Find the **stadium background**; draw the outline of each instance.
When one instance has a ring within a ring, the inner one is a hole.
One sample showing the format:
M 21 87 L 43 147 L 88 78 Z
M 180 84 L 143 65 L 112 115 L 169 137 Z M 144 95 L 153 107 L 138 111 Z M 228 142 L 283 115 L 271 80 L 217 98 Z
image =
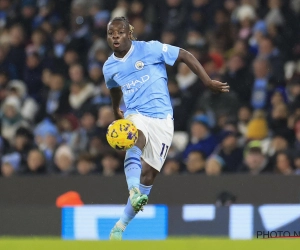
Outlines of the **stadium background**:
M 44 209 L 53 209 L 53 214 L 47 218 L 54 223 L 55 231 L 48 230 L 49 235 L 60 235 L 60 218 L 55 207 L 55 198 L 70 190 L 78 191 L 84 203 L 121 204 L 121 198 L 126 197 L 125 180 L 122 176 L 124 152 L 113 151 L 108 147 L 105 137 L 106 128 L 114 120 L 110 105 L 110 98 L 103 79 L 102 65 L 111 53 L 106 44 L 106 26 L 109 20 L 116 16 L 126 16 L 135 28 L 134 33 L 138 40 L 156 40 L 185 48 L 195 56 L 213 79 L 228 82 L 231 87 L 230 93 L 218 95 L 210 92 L 183 63 L 168 69 L 169 80 L 168 84 L 175 117 L 175 137 L 156 187 L 153 191 L 153 203 L 182 206 L 186 203 L 201 204 L 214 204 L 218 207 L 229 207 L 234 203 L 247 203 L 257 206 L 267 203 L 298 203 L 300 195 L 297 183 L 300 166 L 300 43 L 299 35 L 300 1 L 260 0 L 157 0 L 153 1 L 49 0 L 0 0 L 0 113 L 1 125 L 0 148 L 1 163 L 0 186 L 0 208 L 3 225 L 1 235 L 31 235 L 35 232 L 47 232 L 47 226 L 42 230 L 32 223 L 32 231 L 25 231 L 25 224 L 35 220 L 24 220 L 26 215 L 41 221 Z M 115 183 L 124 181 L 124 185 L 117 188 L 112 200 L 100 199 L 109 190 L 114 190 Z M 167 188 L 181 195 L 180 201 L 170 192 L 166 201 L 163 195 L 155 194 Z M 181 181 L 192 186 L 186 192 L 179 186 Z M 20 221 L 9 220 L 12 211 L 19 215 Z M 190 199 L 196 189 L 198 199 Z M 23 225 L 22 230 L 17 230 L 13 225 Z M 85 190 L 78 188 L 79 183 L 85 185 Z M 62 181 L 65 186 L 56 185 Z M 46 193 L 51 188 L 51 196 Z

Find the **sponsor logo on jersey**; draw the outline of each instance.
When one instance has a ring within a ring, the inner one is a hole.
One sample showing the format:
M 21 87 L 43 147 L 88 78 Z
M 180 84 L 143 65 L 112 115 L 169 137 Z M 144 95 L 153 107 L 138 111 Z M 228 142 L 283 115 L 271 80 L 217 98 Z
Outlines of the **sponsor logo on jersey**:
M 150 77 L 149 75 L 145 75 L 141 77 L 126 84 L 122 86 L 123 93 L 125 94 L 129 94 L 133 93 L 138 90 L 138 89 L 142 87 L 142 85 L 150 79 Z

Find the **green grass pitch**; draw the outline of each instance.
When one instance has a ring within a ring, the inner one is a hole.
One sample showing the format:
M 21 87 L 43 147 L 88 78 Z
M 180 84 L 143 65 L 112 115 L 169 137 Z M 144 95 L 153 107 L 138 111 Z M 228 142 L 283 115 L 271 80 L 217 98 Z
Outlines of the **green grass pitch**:
M 162 241 L 124 241 L 120 242 L 100 241 L 64 241 L 58 238 L 14 238 L 0 237 L 0 250 L 64 250 L 68 249 L 73 250 L 97 250 L 95 249 L 112 250 L 120 249 L 123 250 L 132 250 L 136 249 L 143 250 L 192 250 L 196 249 L 211 250 L 218 249 L 227 250 L 260 250 L 260 249 L 264 250 L 269 249 L 273 250 L 298 249 L 300 243 L 300 239 L 268 239 L 264 240 L 260 239 L 250 240 L 233 240 L 218 238 L 173 238 Z

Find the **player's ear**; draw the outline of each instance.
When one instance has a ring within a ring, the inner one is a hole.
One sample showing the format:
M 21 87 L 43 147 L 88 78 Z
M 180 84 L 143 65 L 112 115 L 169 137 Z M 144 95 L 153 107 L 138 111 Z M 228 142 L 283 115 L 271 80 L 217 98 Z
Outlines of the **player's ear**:
M 129 30 L 128 35 L 128 39 L 131 40 L 132 36 L 132 31 Z

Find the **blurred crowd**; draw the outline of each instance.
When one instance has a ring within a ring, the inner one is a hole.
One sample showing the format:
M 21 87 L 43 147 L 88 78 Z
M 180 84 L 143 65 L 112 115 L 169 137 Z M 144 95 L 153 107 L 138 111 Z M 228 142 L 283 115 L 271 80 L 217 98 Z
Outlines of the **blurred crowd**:
M 250 174 L 273 173 L 288 175 L 300 173 L 300 0 L 109 0 L 0 0 L 0 109 L 1 131 L 0 139 L 1 177 L 9 177 L 15 175 L 88 175 L 93 174 L 111 176 L 123 172 L 124 152 L 112 150 L 105 139 L 107 126 L 114 120 L 109 93 L 103 78 L 102 66 L 111 53 L 106 43 L 106 26 L 110 19 L 119 16 L 126 16 L 134 27 L 134 35 L 139 40 L 156 40 L 184 48 L 193 54 L 201 63 L 211 78 L 229 83 L 231 89 L 230 93 L 218 94 L 208 91 L 195 74 L 183 62 L 167 68 L 169 77 L 168 85 L 172 104 L 174 109 L 175 131 L 174 140 L 162 171 L 165 175 L 202 173 L 209 175 L 219 175 L 225 173 L 246 173 Z

